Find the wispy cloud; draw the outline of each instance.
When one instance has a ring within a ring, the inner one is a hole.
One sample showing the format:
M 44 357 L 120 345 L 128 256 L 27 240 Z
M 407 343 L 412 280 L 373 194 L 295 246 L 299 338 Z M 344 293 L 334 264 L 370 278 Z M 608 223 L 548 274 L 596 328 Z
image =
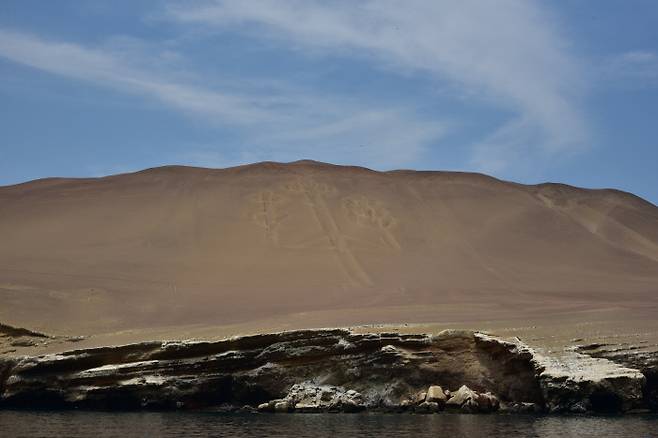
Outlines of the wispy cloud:
M 246 96 L 237 96 L 213 91 L 170 81 L 150 71 L 133 67 L 118 55 L 102 48 L 92 49 L 76 44 L 46 40 L 27 34 L 9 31 L 0 29 L 0 55 L 15 62 L 60 75 L 92 82 L 104 86 L 149 96 L 181 110 L 220 119 L 229 123 L 251 123 L 266 120 L 272 115 L 267 111 L 268 101 Z
M 233 156 L 247 156 L 251 159 L 295 159 L 306 157 L 337 162 L 349 162 L 381 167 L 394 167 L 404 165 L 418 159 L 429 145 L 443 135 L 446 129 L 446 123 L 419 116 L 414 109 L 398 105 L 382 109 L 379 104 L 370 104 L 343 97 L 333 97 L 297 89 L 291 84 L 268 83 L 264 86 L 250 87 L 248 80 L 226 80 L 227 89 L 219 89 L 199 86 L 179 78 L 175 68 L 162 69 L 162 64 L 156 61 L 144 62 L 139 51 L 140 42 L 128 39 L 112 40 L 110 44 L 98 47 L 88 47 L 67 42 L 47 40 L 30 34 L 0 29 L 0 56 L 15 62 L 63 76 L 154 99 L 173 109 L 233 129 L 240 138 Z M 213 165 L 221 154 L 190 150 L 188 159 L 199 165 Z M 167 51 L 167 62 L 178 59 L 177 53 Z M 139 53 L 125 56 L 127 45 Z M 115 50 L 118 44 L 123 50 Z
M 640 50 L 634 50 L 612 56 L 607 59 L 603 66 L 603 74 L 606 79 L 619 83 L 624 86 L 636 88 L 637 87 L 658 86 L 658 53 L 652 51 Z
M 280 0 L 254 0 L 250 1 L 216 0 L 201 5 L 173 4 L 169 9 L 169 16 L 180 23 L 202 24 L 211 29 L 233 28 L 296 49 L 366 57 L 375 60 L 384 68 L 430 75 L 441 81 L 449 80 L 460 93 L 482 98 L 486 103 L 515 114 L 508 122 L 474 146 L 473 164 L 485 170 L 502 170 L 527 152 L 551 155 L 570 152 L 585 146 L 588 136 L 587 122 L 579 107 L 584 85 L 580 65 L 569 52 L 568 42 L 559 36 L 561 30 L 552 14 L 533 1 L 505 0 L 493 2 L 466 0 L 457 2 L 412 0 L 404 2 L 389 0 L 346 1 Z

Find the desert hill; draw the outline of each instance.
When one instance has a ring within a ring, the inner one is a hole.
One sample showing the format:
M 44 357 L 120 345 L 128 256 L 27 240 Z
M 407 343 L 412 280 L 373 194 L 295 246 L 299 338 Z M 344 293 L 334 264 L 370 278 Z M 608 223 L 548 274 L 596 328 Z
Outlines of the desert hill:
M 522 185 L 471 173 L 398 171 L 385 172 L 306 161 L 283 164 L 269 162 L 224 169 L 211 169 L 171 166 L 100 178 L 39 180 L 0 188 L 0 322 L 47 332 L 81 334 L 197 324 L 223 325 L 307 315 L 309 324 L 320 326 L 385 322 L 472 321 L 608 309 L 656 309 L 658 302 L 658 207 L 633 195 L 615 190 L 589 190 L 558 184 Z

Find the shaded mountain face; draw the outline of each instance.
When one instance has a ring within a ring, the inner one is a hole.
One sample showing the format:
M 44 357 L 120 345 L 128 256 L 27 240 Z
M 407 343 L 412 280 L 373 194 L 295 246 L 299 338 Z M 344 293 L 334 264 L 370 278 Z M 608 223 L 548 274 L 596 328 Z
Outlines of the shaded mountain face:
M 290 315 L 316 315 L 315 325 L 341 325 L 362 323 L 483 320 L 560 312 L 603 309 L 656 307 L 658 300 L 658 207 L 629 194 L 612 190 L 588 190 L 555 184 L 529 186 L 500 181 L 483 175 L 451 172 L 377 171 L 304 161 L 286 164 L 263 163 L 220 170 L 180 167 L 166 167 L 96 179 L 48 179 L 0 188 L 0 321 L 43 330 L 84 333 L 196 324 L 232 324 Z

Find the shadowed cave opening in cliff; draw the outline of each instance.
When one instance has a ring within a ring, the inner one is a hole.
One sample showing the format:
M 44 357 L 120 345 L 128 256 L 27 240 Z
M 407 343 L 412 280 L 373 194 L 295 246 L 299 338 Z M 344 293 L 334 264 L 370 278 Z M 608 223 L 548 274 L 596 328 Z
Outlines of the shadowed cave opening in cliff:
M 647 403 L 650 410 L 654 412 L 658 412 L 658 369 L 651 369 L 643 371 L 646 381 L 643 392 L 643 396 Z
M 596 391 L 590 395 L 589 400 L 591 404 L 591 407 L 594 412 L 605 413 L 617 413 L 622 411 L 623 401 L 619 395 L 608 391 Z

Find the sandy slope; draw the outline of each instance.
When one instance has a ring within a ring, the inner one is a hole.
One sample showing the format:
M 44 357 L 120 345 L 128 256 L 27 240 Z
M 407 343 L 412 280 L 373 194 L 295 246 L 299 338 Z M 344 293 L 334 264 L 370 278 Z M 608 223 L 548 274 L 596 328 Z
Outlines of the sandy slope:
M 396 171 L 384 173 L 305 161 L 288 164 L 264 163 L 221 170 L 180 167 L 166 167 L 97 179 L 48 179 L 0 188 L 0 322 L 52 333 L 88 334 L 194 325 L 219 326 L 293 320 L 299 325 L 322 326 L 372 323 L 478 321 L 543 318 L 559 314 L 616 308 L 651 319 L 658 316 L 658 207 L 632 195 L 614 190 L 587 190 L 556 184 L 525 186 L 469 173 Z

